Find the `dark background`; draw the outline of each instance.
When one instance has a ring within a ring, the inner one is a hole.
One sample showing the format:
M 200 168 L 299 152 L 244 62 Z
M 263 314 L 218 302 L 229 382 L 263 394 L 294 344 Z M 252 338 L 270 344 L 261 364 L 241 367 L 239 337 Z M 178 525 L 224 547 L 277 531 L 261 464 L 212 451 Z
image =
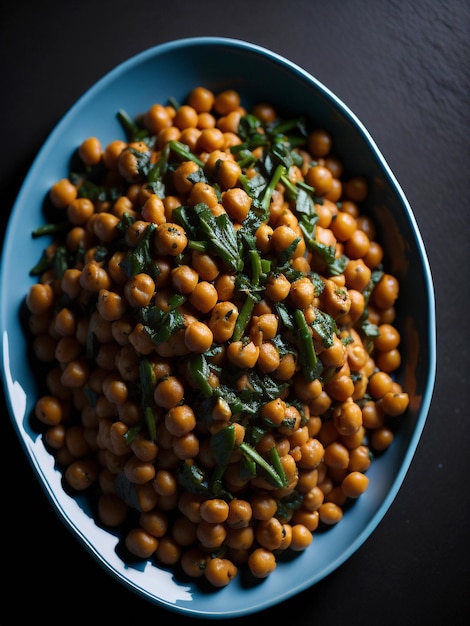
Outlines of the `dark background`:
M 82 93 L 117 64 L 144 49 L 174 38 L 205 35 L 231 36 L 265 46 L 299 64 L 334 91 L 366 125 L 401 184 L 415 212 L 428 253 L 435 284 L 437 307 L 438 372 L 431 410 L 413 462 L 397 498 L 376 531 L 344 565 L 314 587 L 278 606 L 242 619 L 228 620 L 235 625 L 253 626 L 261 620 L 274 626 L 285 622 L 281 609 L 298 625 L 461 625 L 468 616 L 470 487 L 468 290 L 470 286 L 468 239 L 470 225 L 469 174 L 470 4 L 465 0 L 420 0 L 294 1 L 289 2 L 236 0 L 106 1 L 15 0 L 2 9 L 0 17 L 0 186 L 2 234 L 18 190 L 39 148 L 58 121 Z M 4 608 L 14 609 L 15 618 L 41 618 L 55 625 L 73 619 L 124 624 L 124 611 L 137 623 L 188 625 L 191 620 L 163 610 L 133 594 L 110 578 L 72 537 L 53 512 L 25 458 L 2 400 L 1 448 L 2 452 L 1 546 Z M 8 599 L 18 593 L 14 606 Z

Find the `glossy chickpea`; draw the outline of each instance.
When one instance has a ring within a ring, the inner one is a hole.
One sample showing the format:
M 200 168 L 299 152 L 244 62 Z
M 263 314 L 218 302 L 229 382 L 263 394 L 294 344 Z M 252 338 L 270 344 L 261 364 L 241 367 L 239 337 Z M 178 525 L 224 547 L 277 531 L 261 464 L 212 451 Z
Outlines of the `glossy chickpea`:
M 258 359 L 256 365 L 259 370 L 263 373 L 269 373 L 273 372 L 278 369 L 280 362 L 280 355 L 278 350 L 274 344 L 269 341 L 261 343 L 259 347 L 259 354 Z
M 218 296 L 217 292 L 213 284 L 202 279 L 194 288 L 188 299 L 195 308 L 202 313 L 209 313 L 215 306 L 217 304 Z
M 162 130 L 171 126 L 172 124 L 172 118 L 165 107 L 160 104 L 154 104 L 145 112 L 143 120 L 145 125 L 153 134 L 157 135 Z
M 399 293 L 399 287 L 398 280 L 390 274 L 384 273 L 380 280 L 373 290 L 371 298 L 373 303 L 380 309 L 387 309 L 394 305 Z
M 80 492 L 85 491 L 91 487 L 97 480 L 99 472 L 99 465 L 97 461 L 91 458 L 87 458 L 83 459 L 78 459 L 74 461 L 66 468 L 65 475 L 65 479 L 68 485 L 73 489 Z
M 211 128 L 203 128 L 198 138 L 196 148 L 197 152 L 207 152 L 209 153 L 214 151 L 223 149 L 224 145 L 224 135 L 222 131 L 216 127 Z
M 157 253 L 162 256 L 167 255 L 174 257 L 182 253 L 186 247 L 188 242 L 186 234 L 182 227 L 175 223 L 168 223 L 159 224 L 155 232 L 154 242 Z
M 223 301 L 215 304 L 211 311 L 210 318 L 208 322 L 208 325 L 213 334 L 214 341 L 220 343 L 227 341 L 232 337 L 238 317 L 239 313 L 237 306 L 229 301 Z
M 165 425 L 169 432 L 174 436 L 180 437 L 185 435 L 192 431 L 196 425 L 196 419 L 192 409 L 189 405 L 181 404 L 171 408 L 165 416 Z
M 360 406 L 351 400 L 338 404 L 333 411 L 333 418 L 336 429 L 340 435 L 347 436 L 356 433 L 362 425 L 362 412 Z
M 362 473 L 357 471 L 352 472 L 348 473 L 341 483 L 341 488 L 345 495 L 349 498 L 356 499 L 365 492 L 369 484 L 369 480 L 367 476 Z
M 191 352 L 200 353 L 206 352 L 211 346 L 213 342 L 213 334 L 209 327 L 203 322 L 195 321 L 186 327 L 185 331 L 184 340 L 187 347 Z
M 334 318 L 345 315 L 349 312 L 351 305 L 351 301 L 347 289 L 337 285 L 332 279 L 327 279 L 322 293 L 322 302 L 325 311 Z
M 215 258 L 209 254 L 196 250 L 192 250 L 192 267 L 198 274 L 200 280 L 204 281 L 213 282 L 220 273 L 219 266 Z
M 188 294 L 192 292 L 197 284 L 199 276 L 195 269 L 188 265 L 179 265 L 171 270 L 171 281 L 176 290 L 183 294 Z
M 229 512 L 229 505 L 226 501 L 219 498 L 212 498 L 201 503 L 200 512 L 202 519 L 211 523 L 222 523 L 227 520 Z
M 203 498 L 187 491 L 183 491 L 178 500 L 178 509 L 189 519 L 193 522 L 198 523 L 202 520 L 200 509 Z
M 227 213 L 231 218 L 233 220 L 241 223 L 247 216 L 251 207 L 252 199 L 242 188 L 233 188 L 229 189 L 222 194 L 222 204 Z
M 90 166 L 94 166 L 98 164 L 101 160 L 103 152 L 102 148 L 101 143 L 98 138 L 94 137 L 89 137 L 82 142 L 78 149 L 78 155 L 81 160 L 85 165 Z
M 286 354 L 281 357 L 279 366 L 273 373 L 274 377 L 279 380 L 287 381 L 291 379 L 294 375 L 297 367 L 296 362 L 296 357 L 292 354 Z
M 191 106 L 186 104 L 182 104 L 176 111 L 172 121 L 172 124 L 181 130 L 192 127 L 196 127 L 198 122 L 198 112 Z
M 196 547 L 191 547 L 185 550 L 181 556 L 181 566 L 184 573 L 191 578 L 199 578 L 203 576 L 208 561 L 210 557 L 206 552 Z
M 360 229 L 356 229 L 348 240 L 344 242 L 344 252 L 347 257 L 354 260 L 358 259 L 365 256 L 369 250 L 370 244 L 370 240 L 366 233 Z
M 216 127 L 216 118 L 209 112 L 200 112 L 198 114 L 197 125 L 197 129 L 202 130 Z
M 358 290 L 362 292 L 369 283 L 371 278 L 371 270 L 364 262 L 362 258 L 357 259 L 351 259 L 346 266 L 344 273 L 347 288 Z
M 151 301 L 155 292 L 155 283 L 151 276 L 145 273 L 140 273 L 130 277 L 124 287 L 124 294 L 128 304 L 132 307 L 146 307 Z
M 376 353 L 375 358 L 377 366 L 383 371 L 391 373 L 399 368 L 401 364 L 401 352 L 396 348 L 386 351 L 380 351 Z
M 329 154 L 332 148 L 332 139 L 330 134 L 326 131 L 322 129 L 314 129 L 308 133 L 307 140 L 307 146 L 309 151 L 314 157 L 318 158 L 323 157 Z
M 348 469 L 350 472 L 354 471 L 358 471 L 363 473 L 367 471 L 370 466 L 371 462 L 371 455 L 370 451 L 368 447 L 364 445 L 360 445 L 350 451 Z
M 268 577 L 276 568 L 276 559 L 272 551 L 261 547 L 255 549 L 250 555 L 247 562 L 248 567 L 253 576 L 262 579 Z
M 238 570 L 235 564 L 229 558 L 215 557 L 207 560 L 204 570 L 204 575 L 208 582 L 215 587 L 219 588 L 227 586 L 236 575 Z
M 111 171 L 117 171 L 118 165 L 119 156 L 123 149 L 127 147 L 126 141 L 118 140 L 114 140 L 107 145 L 104 150 L 102 157 L 103 162 L 106 168 Z
M 77 198 L 77 188 L 66 177 L 53 184 L 50 189 L 49 196 L 52 203 L 55 208 L 64 209 Z
M 383 426 L 384 422 L 384 412 L 380 405 L 373 401 L 366 401 L 362 407 L 363 424 L 365 428 L 370 429 L 375 429 Z
M 253 368 L 258 360 L 260 349 L 251 341 L 245 344 L 243 341 L 234 341 L 227 346 L 227 356 L 230 362 L 240 368 Z
M 347 198 L 355 202 L 361 202 L 366 199 L 368 192 L 368 186 L 367 182 L 365 178 L 361 176 L 355 176 L 345 181 L 344 186 L 344 192 Z
M 169 375 L 157 382 L 154 392 L 154 400 L 157 405 L 168 410 L 178 405 L 184 397 L 185 390 L 182 381 L 177 376 Z
M 189 194 L 194 184 L 188 177 L 196 173 L 199 169 L 199 165 L 193 161 L 189 160 L 190 161 L 183 161 L 175 170 L 173 174 L 173 183 L 176 189 L 179 194 Z
M 387 372 L 379 371 L 372 375 L 369 379 L 368 388 L 368 392 L 372 398 L 377 399 L 383 397 L 386 393 L 390 391 L 392 383 L 392 378 Z
M 235 160 L 229 159 L 224 159 L 219 162 L 218 163 L 216 171 L 217 171 L 217 177 L 222 189 L 228 191 L 236 187 L 241 173 L 241 169 L 239 165 Z M 241 222 L 244 219 L 232 218 Z M 250 206 L 251 206 L 251 198 L 248 197 Z M 230 215 L 230 213 L 225 205 L 224 207 Z M 244 198 L 246 204 L 248 199 Z
M 155 554 L 158 560 L 162 563 L 166 565 L 175 565 L 180 559 L 182 552 L 182 547 L 178 545 L 176 541 L 169 535 L 165 535 L 158 541 L 158 545 Z
M 372 449 L 378 452 L 382 452 L 388 448 L 392 444 L 394 437 L 393 432 L 389 427 L 383 426 L 372 431 L 370 440 Z
M 274 230 L 269 224 L 263 223 L 257 228 L 255 233 L 256 243 L 257 249 L 266 254 L 271 250 L 271 240 Z
M 333 177 L 330 171 L 325 166 L 319 165 L 314 165 L 309 168 L 305 176 L 305 182 L 314 188 L 316 194 L 321 196 L 330 192 L 333 186 Z
M 223 91 L 216 94 L 213 104 L 214 109 L 218 115 L 226 115 L 232 111 L 236 110 L 240 105 L 240 96 L 238 92 L 232 89 L 228 89 Z
M 71 224 L 78 226 L 84 225 L 87 221 L 94 214 L 95 210 L 93 202 L 87 198 L 75 198 L 67 207 L 67 217 Z
M 383 249 L 381 245 L 373 239 L 370 243 L 369 248 L 367 252 L 363 257 L 363 261 L 369 268 L 374 269 L 378 267 L 382 263 L 383 257 Z
M 270 275 L 266 284 L 265 291 L 267 297 L 274 302 L 280 302 L 286 299 L 289 294 L 290 290 L 290 283 L 284 274 L 280 273 L 281 274 L 272 274 Z
M 26 304 L 30 312 L 36 315 L 42 314 L 51 309 L 55 299 L 55 295 L 52 286 L 48 283 L 36 283 L 29 288 L 26 298 Z
M 215 97 L 212 91 L 204 87 L 198 86 L 193 89 L 190 93 L 187 100 L 188 104 L 194 108 L 198 112 L 207 112 L 211 111 L 214 103 Z
M 309 440 L 300 446 L 301 459 L 296 463 L 300 469 L 309 470 L 316 469 L 322 461 L 325 453 L 325 449 L 322 443 L 316 438 L 311 437 Z
M 381 400 L 381 408 L 387 415 L 394 416 L 402 415 L 405 412 L 409 405 L 409 395 L 405 392 L 400 392 L 396 393 L 392 391 L 387 391 L 384 395 Z

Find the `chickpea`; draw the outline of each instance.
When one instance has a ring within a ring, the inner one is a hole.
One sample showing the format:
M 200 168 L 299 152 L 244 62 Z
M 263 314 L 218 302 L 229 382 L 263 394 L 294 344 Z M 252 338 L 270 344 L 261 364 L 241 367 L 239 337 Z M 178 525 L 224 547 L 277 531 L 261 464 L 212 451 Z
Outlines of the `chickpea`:
M 266 285 L 265 291 L 268 298 L 270 298 L 274 302 L 280 302 L 286 299 L 290 292 L 291 286 L 289 280 L 282 273 L 277 275 L 271 274 Z
M 63 178 L 52 185 L 49 195 L 52 203 L 56 208 L 64 209 L 77 198 L 77 189 L 67 178 Z
M 343 480 L 341 484 L 341 488 L 346 496 L 349 498 L 356 498 L 363 494 L 366 490 L 369 484 L 369 480 L 367 476 L 360 472 L 355 471 L 349 473 Z
M 242 171 L 238 163 L 231 159 L 221 159 L 216 166 L 217 177 L 222 189 L 226 192 L 235 189 Z M 245 204 L 249 204 L 248 210 L 246 212 L 247 214 L 250 206 L 251 208 L 251 198 L 242 196 L 244 200 Z M 241 222 L 244 218 L 240 219 L 240 217 L 234 216 L 231 215 L 232 219 Z M 224 207 L 230 215 L 228 208 L 224 204 Z M 241 205 L 239 201 L 237 205 Z
M 398 296 L 399 290 L 399 285 L 397 280 L 394 276 L 385 273 L 375 287 L 372 292 L 371 298 L 374 304 L 380 309 L 387 309 L 393 306 Z
M 52 308 L 54 301 L 54 292 L 51 285 L 48 283 L 36 283 L 30 287 L 26 299 L 26 304 L 30 312 L 39 315 L 44 313 Z
M 173 286 L 182 294 L 188 294 L 193 291 L 199 279 L 198 273 L 189 265 L 179 265 L 171 270 L 171 281 Z
M 211 282 L 215 280 L 219 274 L 219 268 L 215 259 L 208 254 L 195 250 L 192 254 L 192 266 L 199 276 L 200 280 Z
M 283 539 L 283 534 L 284 532 L 282 523 L 277 519 L 273 517 L 271 519 L 258 522 L 255 534 L 256 539 L 260 546 L 272 551 L 278 549 L 282 543 Z
M 274 344 L 268 341 L 263 343 L 259 346 L 259 354 L 258 359 L 256 364 L 258 369 L 263 373 L 269 373 L 273 372 L 279 368 L 280 364 L 280 355 L 278 350 Z
M 333 525 L 339 522 L 343 518 L 343 513 L 341 507 L 336 504 L 332 502 L 324 502 L 319 509 L 320 520 L 323 524 L 328 525 Z
M 193 161 L 184 161 L 177 167 L 173 174 L 173 184 L 175 185 L 176 191 L 180 194 L 189 194 L 194 184 L 189 178 L 192 175 L 196 173 L 199 169 L 199 165 Z
M 230 362 L 241 368 L 253 368 L 255 365 L 259 357 L 260 349 L 251 341 L 245 344 L 241 341 L 236 341 L 231 343 L 230 343 L 227 349 L 227 356 Z
M 305 525 L 300 523 L 297 523 L 292 526 L 292 539 L 289 548 L 294 551 L 302 551 L 306 549 L 312 543 L 313 537 L 311 532 Z
M 227 520 L 229 512 L 229 505 L 225 501 L 218 498 L 214 498 L 202 502 L 200 508 L 200 512 L 202 519 L 213 524 L 218 523 L 222 523 Z
M 145 273 L 139 273 L 129 279 L 124 287 L 124 294 L 128 304 L 132 307 L 145 307 L 150 303 L 155 292 L 155 283 L 151 276 Z
M 198 113 L 203 112 L 210 112 L 213 106 L 215 98 L 214 94 L 208 89 L 202 86 L 198 86 L 191 91 L 188 97 L 188 104 L 195 109 Z
M 241 223 L 247 216 L 250 210 L 252 202 L 251 198 L 243 189 L 234 187 L 229 189 L 222 194 L 222 204 L 227 213 L 230 217 L 233 220 Z M 230 166 L 225 165 L 225 169 Z
M 395 393 L 391 391 L 385 393 L 382 399 L 381 403 L 381 407 L 387 415 L 395 416 L 403 414 L 408 407 L 409 403 L 409 397 L 407 393 Z
M 213 342 L 213 334 L 211 330 L 204 322 L 194 321 L 186 327 L 184 338 L 186 345 L 191 352 L 200 353 L 206 352 L 211 346 Z
M 198 578 L 203 576 L 208 561 L 210 557 L 203 551 L 195 547 L 191 547 L 184 551 L 181 557 L 181 565 L 184 573 L 192 578 Z
M 157 548 L 155 553 L 158 560 L 162 563 L 169 565 L 175 565 L 179 560 L 181 556 L 182 551 L 182 547 L 178 545 L 176 541 L 168 535 L 164 535 L 158 542 Z
M 193 430 L 196 425 L 196 419 L 193 411 L 191 407 L 185 404 L 181 404 L 170 409 L 165 417 L 165 424 L 169 432 L 173 435 L 179 437 L 186 435 Z
M 332 139 L 329 133 L 322 129 L 316 129 L 308 133 L 307 141 L 307 145 L 308 149 L 313 156 L 318 158 L 323 157 L 329 154 L 332 148 Z
M 350 451 L 350 455 L 348 469 L 350 472 L 357 471 L 364 473 L 370 467 L 371 461 L 371 455 L 370 451 L 368 447 L 364 445 L 361 445 L 351 450 Z
M 222 115 L 226 115 L 235 110 L 240 106 L 240 96 L 236 90 L 228 89 L 223 91 L 216 94 L 215 99 L 213 103 L 213 107 L 217 114 Z
M 204 570 L 204 577 L 215 587 L 224 587 L 237 575 L 237 568 L 232 561 L 226 558 L 215 557 L 209 559 L 206 563 Z
M 143 529 L 139 528 L 133 528 L 127 533 L 125 540 L 125 544 L 130 553 L 142 559 L 148 559 L 156 552 L 158 545 L 158 540 Z
M 160 380 L 155 387 L 154 394 L 154 400 L 157 405 L 168 410 L 178 405 L 183 400 L 185 391 L 184 385 L 178 377 L 171 375 L 169 375 Z
M 176 256 L 182 253 L 186 247 L 188 242 L 184 229 L 177 224 L 169 222 L 171 223 L 158 224 L 155 234 L 155 247 L 158 254 L 163 255 Z
M 273 552 L 267 549 L 261 547 L 255 549 L 249 556 L 247 563 L 251 573 L 257 578 L 267 578 L 275 569 L 277 564 Z
M 305 178 L 306 183 L 314 188 L 317 195 L 321 196 L 330 192 L 333 186 L 333 177 L 331 172 L 325 166 L 319 165 L 312 165 L 307 172 Z
M 237 498 L 233 498 L 229 503 L 229 509 L 226 521 L 228 526 L 232 528 L 246 528 L 249 524 L 252 517 L 252 508 L 249 501 Z
M 358 404 L 350 400 L 337 405 L 333 412 L 333 418 L 336 429 L 340 435 L 348 436 L 357 432 L 362 425 L 362 411 Z
M 85 491 L 91 487 L 97 480 L 99 471 L 99 465 L 93 458 L 86 458 L 84 459 L 78 459 L 69 464 L 65 472 L 65 480 L 70 487 L 76 491 Z
M 350 289 L 354 289 L 362 292 L 369 284 L 371 277 L 371 271 L 362 258 L 358 259 L 353 259 L 349 261 L 344 271 L 346 282 L 346 286 Z
M 212 283 L 202 280 L 194 288 L 192 292 L 189 296 L 189 301 L 196 309 L 202 313 L 209 313 L 216 305 L 218 298 L 217 290 Z
M 238 317 L 239 313 L 237 306 L 228 300 L 215 304 L 211 311 L 211 313 L 208 325 L 213 334 L 214 341 L 220 343 L 227 341 L 232 337 Z
M 367 197 L 368 191 L 368 187 L 367 182 L 365 178 L 360 176 L 356 176 L 346 181 L 344 185 L 344 191 L 346 196 L 351 200 L 355 202 L 359 202 L 363 201 Z

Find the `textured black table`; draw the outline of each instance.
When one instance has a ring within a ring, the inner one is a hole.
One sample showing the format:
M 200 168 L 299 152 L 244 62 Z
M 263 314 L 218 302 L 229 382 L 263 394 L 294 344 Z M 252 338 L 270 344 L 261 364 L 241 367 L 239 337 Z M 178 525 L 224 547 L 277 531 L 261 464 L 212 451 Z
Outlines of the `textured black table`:
M 465 623 L 463 616 L 469 609 L 469 469 L 469 408 L 470 370 L 467 323 L 470 280 L 468 245 L 470 228 L 469 171 L 470 5 L 465 0 L 400 2 L 396 0 L 258 2 L 243 0 L 194 2 L 175 0 L 171 2 L 87 0 L 79 2 L 16 0 L 3 9 L 0 20 L 1 220 L 3 230 L 20 185 L 41 144 L 65 112 L 86 89 L 118 63 L 148 47 L 179 37 L 215 35 L 244 39 L 270 48 L 309 70 L 343 99 L 366 125 L 394 171 L 412 205 L 428 252 L 437 292 L 438 375 L 430 414 L 411 468 L 392 507 L 373 535 L 345 564 L 320 583 L 282 605 L 231 623 L 249 626 L 259 623 L 282 624 L 281 607 L 297 626 L 332 624 L 456 626 Z M 98 611 L 96 622 L 124 624 L 123 609 L 137 623 L 188 625 L 191 620 L 163 611 L 131 593 L 110 578 L 70 535 L 51 509 L 25 458 L 5 410 L 2 396 L 2 539 L 3 605 L 24 619 L 43 618 L 54 624 L 91 619 Z M 25 599 L 11 604 L 9 598 L 14 591 Z

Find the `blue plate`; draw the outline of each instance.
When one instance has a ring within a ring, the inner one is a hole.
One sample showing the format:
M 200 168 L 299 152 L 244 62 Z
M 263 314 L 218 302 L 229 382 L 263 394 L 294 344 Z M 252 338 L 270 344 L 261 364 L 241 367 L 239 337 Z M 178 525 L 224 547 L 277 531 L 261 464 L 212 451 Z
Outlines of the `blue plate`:
M 433 285 L 425 249 L 412 211 L 393 174 L 364 126 L 335 95 L 300 67 L 270 51 L 246 42 L 214 37 L 202 37 L 169 42 L 143 52 L 120 65 L 95 84 L 67 113 L 44 144 L 24 182 L 12 212 L 3 247 L 0 288 L 2 351 L 2 375 L 10 414 L 26 454 L 53 506 L 73 534 L 107 571 L 121 583 L 150 601 L 174 611 L 194 617 L 227 618 L 249 614 L 279 603 L 321 580 L 347 560 L 369 537 L 388 510 L 401 486 L 414 454 L 428 414 L 435 378 L 435 318 Z M 156 102 L 166 102 L 170 96 L 182 102 L 191 89 L 202 84 L 216 92 L 229 88 L 237 89 L 244 98 L 245 107 L 260 101 L 270 102 L 289 117 L 305 113 L 314 125 L 328 129 L 332 133 L 335 148 L 350 174 L 363 174 L 370 180 L 371 190 L 368 209 L 376 221 L 385 250 L 387 269 L 399 278 L 401 286 L 397 325 L 402 337 L 402 367 L 397 377 L 410 396 L 410 406 L 392 446 L 373 462 L 368 474 L 370 481 L 368 490 L 345 514 L 342 522 L 324 533 L 315 534 L 311 547 L 288 562 L 281 562 L 271 576 L 254 586 L 245 586 L 240 575 L 225 588 L 212 593 L 201 591 L 197 584 L 178 582 L 169 570 L 159 568 L 150 562 L 134 565 L 123 563 L 116 550 L 119 538 L 97 526 L 84 499 L 68 496 L 61 486 L 61 476 L 38 434 L 32 430 L 28 420 L 37 396 L 34 371 L 28 366 L 26 340 L 19 322 L 19 311 L 33 279 L 28 273 L 38 260 L 44 247 L 44 239 L 32 240 L 31 231 L 43 222 L 41 209 L 43 199 L 54 182 L 67 175 L 70 156 L 85 137 L 98 136 L 103 145 L 124 136 L 115 114 L 122 108 L 134 117 Z

